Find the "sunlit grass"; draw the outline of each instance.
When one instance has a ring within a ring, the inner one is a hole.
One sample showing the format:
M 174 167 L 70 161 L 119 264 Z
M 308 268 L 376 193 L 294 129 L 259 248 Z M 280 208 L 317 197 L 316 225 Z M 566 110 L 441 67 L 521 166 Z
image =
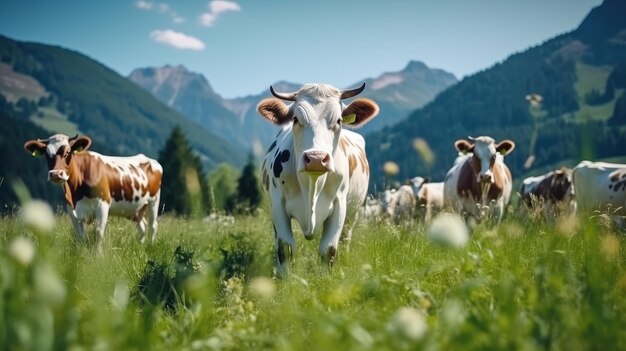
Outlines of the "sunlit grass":
M 332 270 L 323 266 L 317 254 L 319 237 L 309 242 L 297 231 L 298 248 L 288 278 L 278 279 L 273 276 L 273 235 L 267 214 L 237 219 L 235 225 L 225 226 L 193 219 L 161 218 L 158 242 L 142 245 L 137 242 L 133 223 L 112 217 L 107 229 L 103 255 L 90 243 L 75 245 L 67 216 L 57 216 L 54 231 L 49 234 L 33 233 L 14 216 L 0 220 L 1 271 L 0 340 L 5 349 L 66 349 L 79 346 L 86 349 L 173 349 L 196 350 L 214 349 L 341 350 L 361 349 L 384 350 L 434 348 L 439 349 L 618 349 L 626 347 L 626 331 L 622 328 L 626 315 L 626 284 L 624 236 L 607 227 L 587 221 L 568 226 L 556 221 L 506 219 L 498 229 L 479 225 L 465 248 L 449 248 L 429 243 L 422 223 L 399 226 L 372 223 L 358 225 L 349 248 L 339 247 L 339 258 Z M 178 246 L 192 253 L 195 274 L 175 288 L 180 300 L 173 311 L 143 302 L 137 286 L 145 274 L 149 260 L 169 266 L 166 274 L 173 278 L 179 270 L 173 256 Z M 58 300 L 42 298 L 38 292 L 43 288 L 35 272 L 46 266 L 58 275 L 66 293 Z M 17 236 L 30 238 L 36 246 L 35 258 L 26 268 L 12 260 L 8 248 Z

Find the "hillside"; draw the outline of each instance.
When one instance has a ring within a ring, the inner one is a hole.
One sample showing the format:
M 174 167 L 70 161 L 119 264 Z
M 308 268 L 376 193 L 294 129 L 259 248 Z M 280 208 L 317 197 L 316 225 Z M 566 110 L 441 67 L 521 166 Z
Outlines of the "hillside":
M 212 89 L 208 81 L 203 75 L 189 71 L 182 66 L 166 66 L 158 68 L 142 68 L 134 70 L 128 78 L 189 118 L 231 142 L 250 149 L 257 145 L 269 146 L 278 129 L 258 116 L 255 108 L 259 101 L 269 96 L 269 87 L 261 93 L 233 99 L 224 99 Z M 377 77 L 364 79 L 368 87 L 363 95 L 376 100 L 381 106 L 381 115 L 358 131 L 362 133 L 379 130 L 388 125 L 394 124 L 407 116 L 410 112 L 432 100 L 439 92 L 456 83 L 457 79 L 451 74 L 442 70 L 430 68 L 418 61 L 411 61 L 402 71 L 384 73 Z M 302 84 L 280 81 L 272 84 L 277 91 L 296 91 Z M 348 88 L 359 85 L 363 81 L 354 84 Z
M 393 179 L 398 181 L 417 175 L 428 175 L 435 180 L 443 178 L 456 156 L 453 144 L 455 140 L 469 136 L 489 135 L 498 140 L 506 138 L 514 140 L 518 147 L 505 161 L 511 166 L 514 177 L 564 159 L 598 158 L 625 155 L 626 151 L 623 147 L 626 137 L 626 105 L 624 93 L 626 86 L 626 16 L 625 1 L 608 0 L 591 12 L 578 29 L 511 56 L 503 62 L 473 75 L 444 91 L 423 108 L 415 111 L 405 120 L 389 128 L 366 135 L 369 161 L 373 164 L 372 183 L 379 188 L 391 179 L 382 171 L 382 165 L 389 160 L 397 163 L 400 171 Z M 527 94 L 538 94 L 544 98 L 541 103 L 532 106 L 526 99 Z M 596 30 L 598 22 L 610 30 Z M 432 161 L 427 156 L 431 152 L 435 155 Z M 531 167 L 523 167 L 527 160 Z M 420 138 L 419 147 L 414 147 Z
M 155 158 L 174 126 L 180 125 L 209 170 L 225 160 L 238 166 L 243 164 L 244 152 L 176 112 L 136 85 L 99 63 L 79 53 L 59 47 L 34 43 L 19 42 L 0 35 L 0 54 L 3 81 L 10 83 L 0 85 L 0 92 L 18 109 L 29 110 L 25 117 L 46 129 L 48 135 L 58 131 L 83 133 L 89 135 L 98 145 L 106 145 L 112 153 L 123 155 L 143 153 Z M 25 85 L 21 79 L 27 79 L 29 84 L 28 94 L 14 88 Z M 14 103 L 17 94 L 23 98 Z M 32 95 L 36 89 L 39 95 Z

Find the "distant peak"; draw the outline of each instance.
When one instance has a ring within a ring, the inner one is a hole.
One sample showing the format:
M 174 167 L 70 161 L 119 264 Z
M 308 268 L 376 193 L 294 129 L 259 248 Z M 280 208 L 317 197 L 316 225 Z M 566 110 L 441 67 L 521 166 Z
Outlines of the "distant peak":
M 412 71 L 423 70 L 428 69 L 428 66 L 424 63 L 420 61 L 415 60 L 411 60 L 407 65 L 404 70 L 405 71 Z

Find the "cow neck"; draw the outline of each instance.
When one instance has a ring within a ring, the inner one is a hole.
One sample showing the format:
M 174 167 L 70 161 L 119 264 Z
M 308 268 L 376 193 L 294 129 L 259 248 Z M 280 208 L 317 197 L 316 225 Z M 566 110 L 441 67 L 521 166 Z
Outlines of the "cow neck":
M 83 169 L 84 159 L 83 155 L 76 154 L 72 158 L 68 167 L 68 174 L 69 178 L 67 182 L 63 183 L 65 199 L 72 208 L 75 208 L 76 203 L 77 192 L 79 188 L 83 182 Z
M 321 192 L 322 186 L 324 182 L 322 179 L 324 176 L 315 177 L 311 177 L 307 175 L 302 175 L 307 178 L 308 185 L 305 190 L 302 186 L 307 205 L 308 212 L 307 217 L 307 228 L 302 228 L 302 229 L 306 236 L 312 235 L 316 228 L 316 207 L 317 201 Z

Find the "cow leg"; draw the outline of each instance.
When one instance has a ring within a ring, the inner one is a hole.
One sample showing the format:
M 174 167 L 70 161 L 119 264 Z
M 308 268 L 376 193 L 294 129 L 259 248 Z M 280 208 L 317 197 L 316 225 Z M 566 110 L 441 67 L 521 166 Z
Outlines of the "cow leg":
M 432 207 L 430 204 L 426 203 L 425 208 L 425 216 L 424 220 L 425 224 L 429 224 L 431 220 L 432 214 Z
M 146 218 L 142 216 L 142 217 L 137 218 L 137 219 L 136 223 L 138 232 L 137 233 L 137 238 L 139 242 L 143 244 L 145 241 L 146 227 L 147 223 Z
M 156 197 L 155 201 L 149 204 L 146 215 L 147 217 L 148 230 L 150 234 L 152 243 L 156 242 L 157 236 L 158 224 L 157 220 L 158 214 L 158 210 L 160 202 L 160 190 Z
M 329 266 L 332 267 L 336 258 L 338 245 L 342 229 L 343 228 L 346 216 L 346 201 L 341 201 L 337 199 L 334 204 L 334 209 L 332 213 L 325 221 L 323 227 L 323 232 L 319 250 L 319 254 L 322 260 L 328 263 Z
M 110 204 L 105 201 L 100 200 L 96 206 L 96 220 L 97 224 L 96 233 L 97 234 L 96 241 L 97 250 L 100 252 L 102 251 L 102 243 L 104 236 L 105 231 L 109 213 Z
M 293 235 L 291 224 L 291 221 L 284 209 L 280 206 L 272 206 L 273 223 L 275 238 L 276 261 L 277 275 L 284 276 L 288 275 L 288 265 L 292 258 L 295 248 L 295 241 Z
M 75 209 L 68 205 L 67 204 L 68 213 L 70 217 L 74 230 L 75 239 L 77 242 L 81 242 L 85 240 L 84 228 L 83 223 L 78 217 L 76 213 Z

